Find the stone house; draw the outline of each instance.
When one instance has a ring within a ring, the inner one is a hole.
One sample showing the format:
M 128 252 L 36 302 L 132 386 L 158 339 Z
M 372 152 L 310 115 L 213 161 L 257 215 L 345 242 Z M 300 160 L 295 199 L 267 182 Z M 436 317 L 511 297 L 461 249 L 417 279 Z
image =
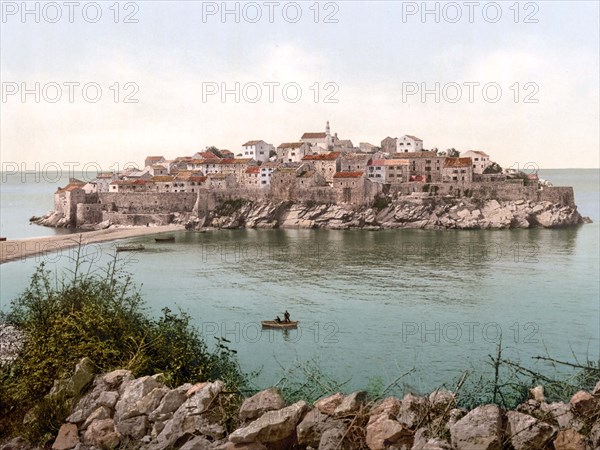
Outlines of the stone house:
M 242 145 L 243 149 L 242 151 L 244 158 L 248 158 L 253 159 L 257 161 L 264 162 L 269 160 L 271 151 L 276 151 L 273 145 L 269 144 L 262 140 L 253 140 L 249 141 Z
M 201 175 L 201 174 L 189 171 L 182 171 L 177 174 L 173 179 L 172 189 L 171 192 L 189 192 L 193 193 L 198 191 L 201 187 L 205 186 L 207 179 L 206 177 Z
M 435 152 L 429 151 L 422 151 L 420 152 L 412 152 L 397 154 L 397 159 L 404 159 L 409 161 L 409 173 L 411 177 L 418 176 L 423 176 L 427 182 L 442 182 L 442 173 L 445 157 L 439 155 Z
M 385 159 L 384 162 L 384 179 L 386 184 L 398 184 L 409 181 L 410 174 L 409 171 L 409 161 L 406 159 Z
M 337 203 L 360 204 L 370 204 L 378 193 L 382 191 L 382 184 L 373 182 L 368 179 L 364 172 L 356 171 L 348 171 L 344 172 L 339 172 L 335 174 L 333 188 Z
M 222 158 L 218 163 L 219 173 L 226 174 L 230 174 L 234 175 L 235 181 L 240 184 L 243 183 L 244 175 L 247 168 L 257 164 L 250 158 Z
M 420 138 L 413 136 L 409 135 L 405 135 L 397 139 L 397 145 L 396 150 L 398 153 L 413 152 L 419 152 L 423 150 L 423 142 Z
M 244 174 L 243 185 L 248 188 L 261 188 L 260 180 L 260 176 L 261 168 L 257 166 L 251 166 L 246 169 Z
M 340 159 L 340 171 L 344 172 L 349 171 L 360 171 L 365 172 L 369 161 L 373 156 L 369 154 L 359 153 L 343 153 Z
M 296 172 L 296 178 L 295 182 L 297 188 L 309 188 L 323 186 L 327 186 L 327 183 L 325 179 L 320 173 L 315 170 L 300 170 Z
M 310 149 L 310 145 L 304 142 L 294 142 L 292 143 L 284 143 L 280 144 L 277 148 L 277 162 L 284 163 L 296 162 L 300 162 L 304 156 L 311 153 Z
M 212 190 L 223 190 L 232 189 L 237 187 L 237 182 L 235 176 L 231 173 L 217 173 L 213 174 L 209 174 L 207 177 L 207 182 L 206 186 Z
M 492 163 L 488 154 L 482 151 L 475 151 L 471 150 L 464 153 L 462 157 L 470 157 L 474 163 L 472 165 L 473 173 L 479 175 L 483 174 L 484 170 Z
M 155 164 L 155 165 L 150 166 L 149 171 L 152 176 L 163 176 L 168 175 L 168 169 L 164 166 L 159 164 Z
M 166 161 L 164 157 L 162 156 L 147 156 L 144 163 L 144 167 L 146 167 L 161 163 Z
M 373 153 L 380 150 L 380 148 L 374 145 L 367 142 L 362 142 L 360 143 L 359 144 L 359 151 L 363 153 Z
M 472 159 L 468 157 L 461 157 L 459 158 L 446 158 L 443 165 L 442 180 L 445 182 L 473 182 L 473 174 Z
M 315 170 L 323 176 L 329 185 L 333 184 L 334 174 L 340 170 L 340 166 L 341 152 L 328 152 L 330 153 L 315 155 L 305 155 L 301 162 L 311 164 Z
M 77 204 L 86 202 L 86 194 L 84 188 L 85 183 L 78 180 L 72 180 L 66 187 L 57 189 L 54 198 L 54 210 L 61 213 L 70 223 L 74 224 L 76 220 Z
M 355 149 L 351 140 L 340 140 L 337 138 L 337 134 L 336 134 L 333 139 L 334 144 L 333 145 L 333 151 L 346 152 L 355 151 Z
M 156 176 L 151 178 L 150 181 L 151 185 L 150 188 L 153 192 L 164 193 L 172 192 L 173 187 L 173 183 L 174 177 L 169 175 L 165 176 Z
M 389 136 L 387 137 L 381 141 L 381 152 L 389 154 L 396 153 L 397 149 L 397 138 L 393 138 Z

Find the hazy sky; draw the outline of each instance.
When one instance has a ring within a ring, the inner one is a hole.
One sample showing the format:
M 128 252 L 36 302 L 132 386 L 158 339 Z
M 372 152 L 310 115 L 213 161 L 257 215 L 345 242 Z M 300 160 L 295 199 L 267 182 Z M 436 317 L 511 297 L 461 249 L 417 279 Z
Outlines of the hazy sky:
M 141 163 L 146 155 L 184 156 L 213 145 L 239 152 L 245 141 L 258 138 L 274 144 L 298 140 L 304 131 L 323 131 L 327 120 L 342 139 L 377 144 L 387 136 L 415 135 L 423 139 L 425 148 L 483 149 L 504 167 L 533 163 L 543 168 L 600 168 L 599 157 L 599 2 L 585 2 L 463 2 L 227 2 L 123 2 L 116 9 L 113 2 L 79 2 L 74 6 L 29 2 L 30 13 L 23 16 L 20 2 L 2 2 L 0 58 L 2 85 L 0 157 L 3 163 L 43 164 L 97 163 L 105 170 L 131 161 Z M 235 11 L 222 17 L 222 7 Z M 39 104 L 36 100 L 36 82 L 39 87 Z M 223 87 L 231 91 L 222 99 Z M 23 87 L 32 91 L 23 97 Z

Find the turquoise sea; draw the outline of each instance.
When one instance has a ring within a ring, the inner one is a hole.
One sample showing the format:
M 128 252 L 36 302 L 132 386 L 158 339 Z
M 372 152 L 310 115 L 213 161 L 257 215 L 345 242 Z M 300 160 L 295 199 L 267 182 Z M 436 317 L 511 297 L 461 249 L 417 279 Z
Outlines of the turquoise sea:
M 128 270 L 132 273 L 152 311 L 157 312 L 165 306 L 187 310 L 210 343 L 215 335 L 229 338 L 245 370 L 263 369 L 257 383 L 265 387 L 281 378 L 281 366 L 288 367 L 296 360 L 318 359 L 321 368 L 341 379 L 351 378 L 347 388 L 363 387 L 376 375 L 386 385 L 411 368 L 416 370 L 406 377 L 406 383 L 419 392 L 430 390 L 457 377 L 465 368 L 483 368 L 495 350 L 501 333 L 506 355 L 530 366 L 542 364 L 531 359 L 539 354 L 570 360 L 600 359 L 600 179 L 598 170 L 542 170 L 539 175 L 557 185 L 573 185 L 579 210 L 595 223 L 564 230 L 435 231 L 399 230 L 377 232 L 310 230 L 238 230 L 203 233 L 177 232 L 175 244 L 156 244 L 151 237 L 131 239 L 146 244 L 147 251 L 123 256 Z M 29 217 L 52 209 L 54 189 L 67 181 L 22 180 L 16 175 L 3 178 L 0 193 L 0 235 L 15 239 L 64 232 L 27 224 Z M 73 250 L 4 264 L 0 266 L 0 307 L 6 310 L 11 299 L 24 289 L 36 265 L 43 261 L 59 270 L 69 265 Z M 300 324 L 299 330 L 286 333 L 260 331 L 260 321 L 282 315 L 286 308 Z M 115 242 L 87 247 L 86 252 L 103 264 L 114 250 Z

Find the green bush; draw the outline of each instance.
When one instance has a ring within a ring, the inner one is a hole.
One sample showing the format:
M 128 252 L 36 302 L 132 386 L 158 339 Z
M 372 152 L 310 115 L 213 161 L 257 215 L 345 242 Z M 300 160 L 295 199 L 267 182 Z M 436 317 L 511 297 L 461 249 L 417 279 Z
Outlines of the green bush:
M 380 197 L 375 198 L 374 202 L 373 203 L 373 208 L 379 210 L 381 210 L 387 207 L 388 207 L 391 202 L 390 198 L 378 196 Z
M 8 432 L 22 421 L 24 414 L 35 405 L 39 406 L 55 380 L 70 376 L 77 362 L 84 357 L 89 357 L 103 372 L 125 367 L 136 376 L 164 373 L 166 384 L 175 386 L 188 382 L 222 379 L 230 390 L 238 391 L 247 387 L 248 377 L 241 372 L 233 351 L 222 341 L 217 342 L 216 351 L 210 351 L 196 329 L 191 326 L 189 314 L 183 313 L 175 314 L 166 307 L 158 318 L 149 317 L 137 287 L 119 265 L 115 258 L 104 271 L 82 271 L 84 264 L 76 261 L 74 270 L 60 280 L 41 264 L 32 277 L 30 284 L 20 296 L 13 301 L 7 319 L 25 332 L 26 339 L 22 350 L 15 362 L 0 367 L 0 439 L 3 431 Z M 61 423 L 59 418 L 52 423 Z

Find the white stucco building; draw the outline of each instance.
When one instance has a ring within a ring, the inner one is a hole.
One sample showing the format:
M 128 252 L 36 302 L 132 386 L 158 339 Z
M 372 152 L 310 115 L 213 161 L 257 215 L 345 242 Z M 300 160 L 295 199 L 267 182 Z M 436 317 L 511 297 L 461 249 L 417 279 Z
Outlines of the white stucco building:
M 471 150 L 466 152 L 460 156 L 472 158 L 472 168 L 474 174 L 483 174 L 484 171 L 491 163 L 489 155 L 482 151 L 475 151 Z
M 275 151 L 275 147 L 273 145 L 269 144 L 262 140 L 253 140 L 249 141 L 242 145 L 242 154 L 244 158 L 250 158 L 259 161 L 264 162 L 269 160 L 271 151 Z
M 419 152 L 423 150 L 423 142 L 420 138 L 413 136 L 409 135 L 405 135 L 396 139 L 397 153 L 415 152 Z

